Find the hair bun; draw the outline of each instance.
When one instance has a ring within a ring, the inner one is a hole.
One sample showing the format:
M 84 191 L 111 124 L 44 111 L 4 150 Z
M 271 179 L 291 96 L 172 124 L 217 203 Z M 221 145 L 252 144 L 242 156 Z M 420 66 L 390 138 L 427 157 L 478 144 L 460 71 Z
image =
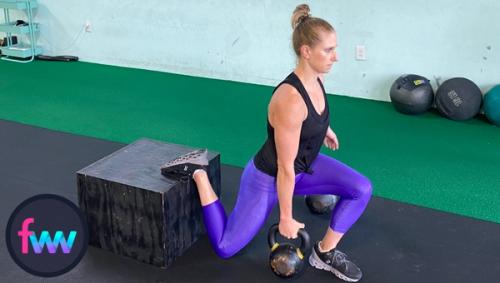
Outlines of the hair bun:
M 310 9 L 308 5 L 306 4 L 301 4 L 296 7 L 292 15 L 291 22 L 293 30 L 294 29 L 302 22 L 306 19 L 310 17 Z

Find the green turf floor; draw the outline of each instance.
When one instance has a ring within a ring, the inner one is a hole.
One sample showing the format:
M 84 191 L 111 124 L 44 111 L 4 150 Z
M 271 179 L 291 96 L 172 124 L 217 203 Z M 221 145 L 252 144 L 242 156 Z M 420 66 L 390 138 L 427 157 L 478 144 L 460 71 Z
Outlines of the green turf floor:
M 220 152 L 222 163 L 243 167 L 263 143 L 266 133 L 266 109 L 273 87 L 185 76 L 158 72 L 83 63 L 34 62 L 27 65 L 2 61 L 0 65 L 0 118 L 61 131 L 127 143 L 143 137 L 207 148 Z M 480 119 L 463 122 L 449 121 L 432 112 L 419 116 L 406 116 L 396 112 L 389 103 L 329 95 L 329 101 L 332 112 L 332 126 L 340 139 L 340 151 L 322 151 L 357 169 L 373 181 L 374 195 L 500 223 L 500 129 Z

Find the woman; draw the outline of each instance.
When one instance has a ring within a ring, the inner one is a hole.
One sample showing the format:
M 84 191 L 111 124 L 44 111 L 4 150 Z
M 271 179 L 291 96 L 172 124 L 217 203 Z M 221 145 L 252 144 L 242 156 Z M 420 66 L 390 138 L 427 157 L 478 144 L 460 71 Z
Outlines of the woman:
M 336 49 L 336 32 L 330 24 L 322 19 L 309 16 L 309 6 L 305 5 L 298 5 L 292 16 L 293 38 L 293 46 L 299 61 L 294 71 L 276 87 L 268 108 L 268 138 L 260 150 L 246 166 L 243 172 L 236 204 L 228 218 L 210 183 L 204 167 L 207 163 L 206 151 L 198 151 L 178 158 L 165 165 L 162 170 L 165 175 L 182 174 L 192 176 L 197 185 L 203 211 L 203 217 L 209 238 L 217 255 L 223 258 L 230 258 L 252 240 L 263 224 L 274 206 L 278 201 L 280 212 L 279 231 L 286 238 L 296 238 L 299 229 L 305 225 L 293 218 L 292 207 L 292 195 L 327 194 L 336 194 L 340 198 L 333 212 L 329 227 L 323 239 L 315 244 L 309 260 L 310 264 L 319 269 L 330 271 L 343 280 L 354 282 L 361 279 L 362 274 L 360 269 L 336 248 L 339 241 L 363 212 L 371 196 L 371 183 L 366 177 L 331 157 L 319 153 L 322 144 L 333 151 L 340 147 L 335 133 L 329 126 L 329 109 L 322 79 L 337 60 Z

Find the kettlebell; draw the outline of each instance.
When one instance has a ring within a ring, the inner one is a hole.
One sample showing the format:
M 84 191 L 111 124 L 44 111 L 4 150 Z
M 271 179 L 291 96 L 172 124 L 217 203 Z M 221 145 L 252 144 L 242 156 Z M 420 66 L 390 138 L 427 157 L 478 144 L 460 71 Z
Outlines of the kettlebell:
M 325 214 L 329 213 L 333 210 L 335 206 L 338 201 L 339 197 L 335 195 L 306 195 L 305 200 L 306 204 L 311 213 L 316 214 Z
M 282 278 L 291 278 L 297 276 L 303 271 L 305 264 L 304 255 L 310 248 L 310 238 L 308 233 L 303 229 L 299 229 L 298 234 L 301 239 L 301 244 L 299 249 L 294 245 L 290 243 L 279 243 L 275 240 L 279 231 L 279 224 L 273 224 L 268 231 L 268 243 L 271 250 L 269 261 L 269 264 L 274 274 Z

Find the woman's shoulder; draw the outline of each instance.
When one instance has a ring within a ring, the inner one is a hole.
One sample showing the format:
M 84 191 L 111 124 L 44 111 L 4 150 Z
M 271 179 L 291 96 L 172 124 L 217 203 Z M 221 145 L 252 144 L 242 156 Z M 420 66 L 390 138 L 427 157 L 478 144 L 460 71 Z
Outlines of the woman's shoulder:
M 269 114 L 273 116 L 277 115 L 283 118 L 278 120 L 286 119 L 287 120 L 295 120 L 300 121 L 304 120 L 307 115 L 307 108 L 300 94 L 296 88 L 291 85 L 287 84 L 281 84 L 278 88 L 274 94 L 269 105 Z M 275 126 L 271 120 L 271 124 Z
M 302 99 L 300 94 L 298 90 L 292 85 L 288 83 L 282 83 L 282 84 L 278 86 L 273 95 L 272 101 L 273 100 L 282 103 L 287 104 L 291 104 L 300 103 Z

